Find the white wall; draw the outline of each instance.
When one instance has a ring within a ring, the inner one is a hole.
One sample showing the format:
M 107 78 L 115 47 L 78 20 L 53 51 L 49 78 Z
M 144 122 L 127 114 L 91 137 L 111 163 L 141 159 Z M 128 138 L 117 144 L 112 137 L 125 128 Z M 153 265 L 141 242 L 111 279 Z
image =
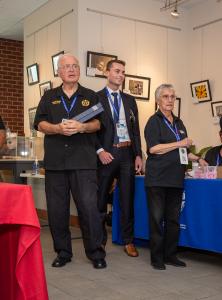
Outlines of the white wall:
M 127 62 L 126 73 L 136 75 L 151 77 L 151 92 L 149 101 L 137 101 L 139 110 L 143 147 L 145 151 L 145 145 L 143 137 L 143 129 L 148 118 L 154 111 L 154 89 L 163 82 L 170 82 L 175 85 L 178 96 L 182 98 L 181 116 L 188 129 L 189 134 L 194 140 L 198 148 L 209 145 L 213 145 L 219 142 L 217 137 L 218 125 L 213 124 L 210 102 L 199 104 L 192 104 L 190 82 L 198 81 L 202 79 L 210 79 L 213 101 L 221 101 L 220 88 L 220 82 L 222 66 L 221 53 L 222 43 L 220 38 L 222 26 L 222 21 L 198 30 L 193 30 L 193 27 L 222 17 L 222 3 L 210 0 L 197 1 L 197 5 L 182 9 L 180 18 L 173 20 L 168 11 L 160 13 L 161 1 L 145 0 L 132 1 L 126 0 L 119 1 L 97 0 L 68 0 L 64 1 L 52 0 L 24 20 L 25 37 L 25 67 L 37 61 L 40 65 L 41 82 L 52 80 L 54 86 L 59 85 L 60 79 L 53 77 L 51 61 L 51 55 L 62 50 L 75 53 L 79 57 L 81 68 L 81 83 L 95 90 L 101 89 L 105 85 L 106 79 L 86 77 L 86 50 L 115 54 Z M 32 86 L 27 86 L 27 80 L 25 76 L 24 86 L 25 90 L 25 133 L 29 135 L 27 113 L 28 107 L 37 106 L 40 97 L 38 85 Z M 145 23 L 141 21 L 165 25 L 180 28 L 181 32 Z M 74 12 L 60 19 L 69 9 L 74 9 Z M 86 9 L 99 11 L 99 14 Z M 37 29 L 41 30 L 34 34 Z
M 170 81 L 176 86 L 179 96 L 183 97 L 183 82 L 185 78 L 185 72 L 186 62 L 180 58 L 184 48 L 184 30 L 186 23 L 186 11 L 180 19 L 172 19 L 167 12 L 160 12 L 160 2 L 143 0 L 135 1 L 121 1 L 113 0 L 112 2 L 101 0 L 84 0 L 79 2 L 78 22 L 79 22 L 79 37 L 78 41 L 79 49 L 78 53 L 83 70 L 81 79 L 82 83 L 93 89 L 98 90 L 104 87 L 106 80 L 99 78 L 94 78 L 85 76 L 86 61 L 86 54 L 87 50 L 117 55 L 117 57 L 126 61 L 126 73 L 128 74 L 151 77 L 150 101 L 137 101 L 139 112 L 141 129 L 142 145 L 143 149 L 146 149 L 143 135 L 144 127 L 149 116 L 154 113 L 154 91 L 159 84 Z M 143 23 L 144 21 L 181 28 L 181 32 L 154 25 Z M 86 9 L 98 11 L 102 13 L 95 13 Z
M 25 134 L 30 135 L 29 131 L 28 108 L 37 106 L 40 99 L 39 84 L 29 86 L 27 82 L 26 70 L 26 66 L 36 63 L 39 63 L 40 83 L 51 80 L 54 88 L 60 84 L 60 80 L 58 77 L 54 77 L 53 72 L 51 56 L 61 51 L 76 53 L 78 48 L 77 39 L 77 0 L 66 0 L 64 6 L 64 2 L 60 0 L 51 0 L 24 20 L 24 70 L 25 74 L 24 79 L 24 112 L 25 116 L 24 121 L 24 126 Z
M 219 125 L 214 123 L 211 111 L 211 102 L 209 102 L 198 104 L 193 104 L 192 101 L 189 84 L 192 82 L 208 79 L 210 80 L 211 91 L 213 101 L 222 101 L 221 87 L 222 69 L 222 62 L 221 58 L 222 48 L 222 42 L 221 38 L 222 30 L 222 21 L 210 25 L 210 24 L 201 29 L 193 30 L 194 27 L 208 23 L 216 20 L 222 18 L 222 2 L 217 3 L 216 1 L 206 0 L 199 6 L 194 6 L 189 12 L 188 35 L 188 40 L 186 49 L 188 52 L 188 57 L 187 64 L 189 64 L 189 69 L 186 86 L 187 88 L 186 104 L 187 112 L 186 116 L 184 120 L 198 148 L 206 146 L 219 144 L 220 142 L 218 133 L 219 129 Z

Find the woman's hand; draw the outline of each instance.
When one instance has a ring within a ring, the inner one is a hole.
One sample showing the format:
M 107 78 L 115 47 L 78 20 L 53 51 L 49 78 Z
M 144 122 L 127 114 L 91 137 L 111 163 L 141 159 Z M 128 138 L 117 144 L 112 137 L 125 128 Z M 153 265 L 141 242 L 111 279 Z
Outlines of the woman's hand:
M 188 148 L 192 145 L 193 141 L 193 140 L 187 137 L 188 138 L 185 138 L 182 140 L 177 143 L 179 143 L 179 147 L 184 147 Z

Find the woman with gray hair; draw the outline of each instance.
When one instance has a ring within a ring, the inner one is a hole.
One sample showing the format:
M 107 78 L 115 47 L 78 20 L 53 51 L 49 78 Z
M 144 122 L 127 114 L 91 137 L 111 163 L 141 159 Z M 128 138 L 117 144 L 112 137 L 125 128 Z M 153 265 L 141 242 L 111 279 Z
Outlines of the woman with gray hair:
M 177 258 L 176 253 L 179 234 L 179 217 L 182 198 L 183 186 L 185 173 L 185 169 L 188 159 L 199 162 L 202 165 L 208 165 L 205 161 L 199 157 L 189 152 L 189 148 L 193 141 L 187 137 L 187 131 L 182 121 L 173 114 L 174 103 L 176 98 L 174 87 L 170 84 L 162 84 L 155 90 L 155 100 L 158 104 L 159 108 L 155 114 L 151 116 L 146 125 L 145 130 L 145 138 L 147 145 L 147 150 L 148 158 L 146 164 L 145 184 L 146 188 L 149 211 L 151 264 L 154 269 L 162 270 L 166 269 L 165 264 L 169 264 L 178 267 L 186 267 L 185 263 Z

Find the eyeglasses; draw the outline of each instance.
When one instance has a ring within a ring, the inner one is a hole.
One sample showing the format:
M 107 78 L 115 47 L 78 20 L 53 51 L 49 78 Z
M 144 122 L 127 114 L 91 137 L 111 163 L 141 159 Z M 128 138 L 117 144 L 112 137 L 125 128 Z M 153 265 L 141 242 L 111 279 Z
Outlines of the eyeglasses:
M 174 95 L 162 95 L 161 97 L 165 100 L 171 99 L 169 100 L 175 100 L 176 98 L 176 96 Z
M 63 69 L 67 71 L 71 70 L 75 70 L 79 69 L 79 65 L 77 64 L 66 64 L 59 67 L 59 68 Z

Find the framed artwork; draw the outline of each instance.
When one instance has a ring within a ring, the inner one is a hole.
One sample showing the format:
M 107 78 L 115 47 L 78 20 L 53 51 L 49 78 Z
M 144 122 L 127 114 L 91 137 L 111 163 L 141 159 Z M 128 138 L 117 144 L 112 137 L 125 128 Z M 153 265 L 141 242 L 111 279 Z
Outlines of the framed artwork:
M 34 121 L 37 108 L 38 107 L 33 107 L 28 109 L 29 119 L 30 132 L 32 137 L 36 137 L 37 136 L 37 132 L 34 128 Z
M 181 106 L 181 98 L 177 97 L 175 100 L 173 112 L 173 114 L 179 118 L 180 118 Z M 155 101 L 155 111 L 157 111 L 158 107 L 157 103 Z
M 52 88 L 52 84 L 51 81 L 49 81 L 39 84 L 40 96 L 42 97 L 44 95 L 45 91 L 50 90 Z
M 52 56 L 52 61 L 53 71 L 54 77 L 58 77 L 58 60 L 60 56 L 60 55 L 64 54 L 64 51 L 60 51 L 62 52 L 59 52 Z
M 173 114 L 179 118 L 180 118 L 181 106 L 181 98 L 177 97 L 175 100 L 173 112 Z
M 210 87 L 209 80 L 205 80 L 203 81 L 195 82 L 190 84 L 191 88 L 192 97 L 197 101 L 200 103 L 211 101 L 212 101 L 211 92 Z
M 38 64 L 36 63 L 31 65 L 30 65 L 26 67 L 27 71 L 28 83 L 29 85 L 33 85 L 39 82 L 39 71 Z
M 215 117 L 222 117 L 222 101 L 217 101 L 219 102 L 211 102 L 212 116 Z
M 125 74 L 125 79 L 123 85 L 123 91 L 126 93 L 131 95 L 137 99 L 149 100 L 150 94 L 150 84 L 151 80 L 149 77 L 145 77 L 132 75 Z
M 87 61 L 86 74 L 87 76 L 96 77 L 100 77 L 105 78 L 105 74 L 106 68 L 107 63 L 111 60 L 117 59 L 117 56 L 115 55 L 106 54 L 102 53 L 87 51 Z

